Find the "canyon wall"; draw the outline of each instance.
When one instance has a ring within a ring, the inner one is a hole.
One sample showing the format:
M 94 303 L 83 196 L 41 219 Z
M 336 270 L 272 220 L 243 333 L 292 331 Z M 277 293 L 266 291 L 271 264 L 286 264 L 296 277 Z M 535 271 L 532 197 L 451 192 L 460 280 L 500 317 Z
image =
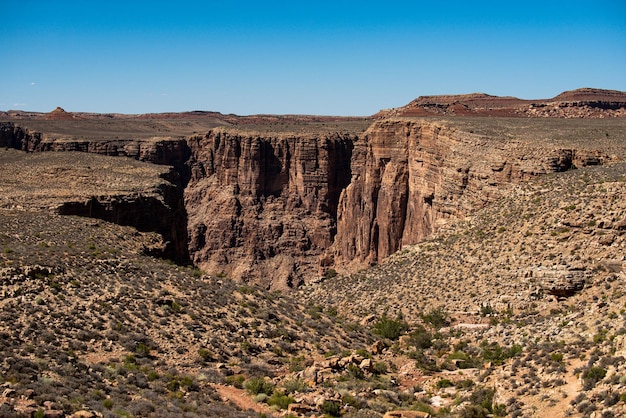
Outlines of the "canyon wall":
M 325 265 L 323 254 L 332 243 L 336 232 L 336 213 L 340 194 L 350 180 L 352 149 L 359 140 L 356 136 L 346 134 L 310 135 L 259 135 L 216 130 L 202 136 L 191 137 L 188 142 L 191 150 L 191 179 L 185 192 L 185 203 L 189 218 L 190 253 L 195 264 L 212 273 L 222 272 L 239 279 L 278 289 L 299 285 L 313 277 L 319 277 Z
M 484 136 L 460 130 L 440 122 L 411 118 L 377 120 L 364 134 L 261 134 L 222 128 L 187 138 L 158 138 L 135 140 L 87 140 L 52 138 L 0 123 L 0 145 L 31 151 L 81 151 L 129 157 L 158 164 L 173 165 L 178 173 L 177 192 L 168 191 L 169 211 L 152 213 L 148 216 L 164 219 L 150 223 L 174 243 L 180 258 L 187 249 L 192 262 L 212 274 L 223 273 L 237 279 L 275 289 L 287 289 L 320 278 L 330 269 L 348 270 L 378 263 L 405 245 L 417 243 L 451 221 L 463 218 L 498 197 L 498 189 L 504 184 L 525 181 L 538 175 L 607 162 L 609 155 L 589 148 L 577 149 L 537 142 Z M 111 205 L 105 202 L 92 203 L 79 208 L 68 206 L 67 213 L 93 211 L 94 207 Z M 107 214 L 120 219 L 128 217 L 110 209 Z M 147 216 L 139 209 L 137 217 Z M 169 231 L 164 225 L 173 222 Z M 137 225 L 148 220 L 137 219 Z
M 28 152 L 84 152 L 108 156 L 127 157 L 155 164 L 172 166 L 174 167 L 160 176 L 163 180 L 155 190 L 146 190 L 142 193 L 112 195 L 102 192 L 82 201 L 68 201 L 58 207 L 57 211 L 62 214 L 92 217 L 124 225 L 133 226 L 142 231 L 154 231 L 162 235 L 164 243 L 160 248 L 148 249 L 152 254 L 173 260 L 181 264 L 187 264 L 190 260 L 187 242 L 187 217 L 183 196 L 183 191 L 189 176 L 188 164 L 189 152 L 185 139 L 176 138 L 122 139 L 102 140 L 67 138 L 47 135 L 17 126 L 12 123 L 0 122 L 0 147 L 12 148 Z
M 337 265 L 360 267 L 364 264 L 376 264 L 405 245 L 417 243 L 451 220 L 461 219 L 497 197 L 498 188 L 507 183 L 525 181 L 540 174 L 563 171 L 576 167 L 603 163 L 610 157 L 597 151 L 565 149 L 515 141 L 506 141 L 463 132 L 439 123 L 413 119 L 391 119 L 377 122 L 368 129 L 366 137 L 355 150 L 352 165 L 353 178 L 341 195 L 337 215 L 337 234 L 331 252 Z

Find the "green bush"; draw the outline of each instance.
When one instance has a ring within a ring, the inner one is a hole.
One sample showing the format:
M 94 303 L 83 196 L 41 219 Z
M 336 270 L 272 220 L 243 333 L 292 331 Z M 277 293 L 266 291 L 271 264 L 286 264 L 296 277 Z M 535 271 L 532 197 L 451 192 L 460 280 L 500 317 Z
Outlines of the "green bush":
M 481 363 L 480 360 L 472 357 L 468 354 L 462 351 L 456 351 L 449 355 L 447 360 L 458 360 L 456 363 L 458 368 L 463 369 L 478 367 Z
M 386 316 L 384 313 L 382 316 L 374 325 L 373 333 L 379 335 L 384 338 L 395 340 L 397 339 L 409 328 L 407 323 L 400 317 L 393 319 Z
M 331 279 L 337 276 L 338 275 L 337 271 L 331 268 L 332 269 L 327 270 L 324 275 L 324 278 L 327 280 Z
M 440 307 L 433 309 L 426 314 L 421 315 L 422 320 L 426 323 L 437 329 L 450 325 L 450 322 L 447 313 Z
M 436 361 L 422 351 L 420 350 L 416 350 L 408 353 L 407 356 L 412 359 L 416 360 L 416 364 L 415 367 L 427 373 L 438 372 L 442 370 L 437 366 Z
M 373 371 L 374 373 L 379 375 L 386 374 L 388 370 L 387 364 L 386 364 L 382 362 L 375 362 Z
M 339 403 L 329 400 L 325 400 L 327 401 L 324 401 L 321 407 L 321 411 L 325 414 L 326 414 L 332 417 L 339 417 L 340 415 L 341 407 Z
M 560 363 L 563 362 L 564 354 L 559 352 L 555 352 L 550 354 L 550 360 L 556 362 Z
M 287 409 L 290 404 L 295 402 L 295 399 L 289 396 L 283 394 L 277 391 L 275 391 L 267 400 L 267 404 L 271 406 L 275 405 L 281 409 Z
M 597 366 L 593 366 L 586 371 L 583 376 L 583 387 L 585 390 L 589 390 L 605 377 L 607 373 L 606 369 Z
M 426 349 L 432 347 L 432 339 L 433 337 L 431 333 L 426 330 L 426 328 L 418 324 L 415 329 L 409 334 L 410 338 L 409 339 L 409 343 L 417 349 Z
M 228 376 L 224 379 L 226 383 L 240 389 L 242 389 L 244 384 L 245 378 L 242 374 L 237 374 L 235 375 Z
M 296 378 L 292 380 L 287 380 L 283 382 L 283 387 L 286 394 L 290 394 L 296 392 L 305 393 L 308 389 L 308 384 L 304 380 Z
M 244 387 L 248 392 L 254 395 L 259 395 L 257 394 L 263 393 L 269 396 L 273 393 L 274 389 L 274 385 L 270 382 L 266 380 L 262 377 L 253 377 L 245 382 Z
M 490 388 L 479 387 L 471 394 L 468 400 L 473 405 L 479 406 L 485 409 L 489 412 L 493 411 L 492 404 L 493 406 L 493 398 L 495 394 L 495 390 Z
M 448 379 L 441 379 L 436 383 L 437 388 L 443 388 L 452 387 L 454 384 Z
M 364 379 L 365 376 L 363 370 L 362 370 L 356 365 L 351 363 L 347 366 L 347 370 L 349 375 L 356 379 Z
M 506 348 L 501 347 L 497 342 L 494 342 L 490 344 L 485 343 L 481 344 L 482 352 L 482 356 L 485 361 L 489 361 L 496 365 L 500 365 L 506 360 L 514 357 L 522 352 L 522 347 L 516 344 L 510 347 Z

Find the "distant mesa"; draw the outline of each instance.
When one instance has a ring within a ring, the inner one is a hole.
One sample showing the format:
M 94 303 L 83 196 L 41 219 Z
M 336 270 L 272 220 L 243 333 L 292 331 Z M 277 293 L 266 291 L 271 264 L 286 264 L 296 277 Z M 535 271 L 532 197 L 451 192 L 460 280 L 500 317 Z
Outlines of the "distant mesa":
M 50 112 L 45 116 L 46 119 L 57 120 L 68 120 L 73 119 L 75 118 L 73 114 L 65 111 L 64 109 L 60 107 L 55 107 L 57 108 Z
M 487 116 L 510 117 L 529 117 L 590 118 L 622 117 L 626 116 L 626 92 L 591 88 L 583 88 L 564 92 L 550 99 L 527 100 L 509 96 L 503 97 L 479 93 L 451 95 L 421 96 L 402 107 L 382 111 L 373 116 L 379 118 L 384 118 L 392 116 Z

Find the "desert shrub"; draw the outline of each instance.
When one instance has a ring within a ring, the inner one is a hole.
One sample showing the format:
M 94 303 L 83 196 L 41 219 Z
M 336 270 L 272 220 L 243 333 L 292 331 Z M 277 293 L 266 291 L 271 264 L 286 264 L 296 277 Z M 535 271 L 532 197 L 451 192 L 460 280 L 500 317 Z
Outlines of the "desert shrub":
M 514 357 L 522 352 L 522 347 L 516 344 L 508 348 L 504 348 L 500 346 L 496 341 L 490 344 L 486 343 L 481 344 L 482 352 L 482 356 L 485 361 L 490 361 L 497 365 L 502 364 L 502 362 L 510 358 Z
M 433 309 L 427 313 L 421 315 L 422 320 L 426 323 L 437 329 L 450 325 L 450 322 L 447 313 L 440 307 Z
M 610 391 L 610 392 L 605 391 L 605 392 L 600 393 L 599 398 L 604 399 L 604 404 L 607 408 L 616 404 L 620 401 L 620 394 L 617 392 Z
M 390 318 L 383 314 L 381 318 L 374 324 L 373 333 L 379 335 L 384 338 L 394 340 L 398 339 L 408 328 L 408 325 L 400 316 L 395 319 Z
M 364 358 L 368 358 L 370 359 L 372 358 L 372 354 L 366 349 L 364 348 L 360 348 L 355 351 L 355 352 L 358 356 L 359 355 Z
M 469 397 L 469 402 L 473 405 L 478 406 L 485 410 L 489 413 L 493 413 L 493 401 L 495 390 L 490 388 L 482 387 L 478 387 Z
M 426 349 L 432 346 L 432 334 L 426 330 L 423 326 L 419 325 L 409 334 L 409 343 L 417 349 Z
M 281 409 L 287 409 L 290 404 L 295 402 L 294 398 L 281 393 L 275 390 L 272 395 L 267 399 L 267 404 L 271 406 L 276 406 Z
M 305 357 L 303 356 L 296 356 L 289 359 L 289 370 L 292 372 L 298 372 L 304 370 L 305 366 Z
M 331 268 L 326 271 L 324 275 L 324 278 L 328 280 L 333 278 L 337 276 L 338 275 L 337 271 Z
M 481 316 L 485 317 L 485 316 L 493 314 L 498 312 L 489 304 L 481 304 L 480 309 Z
M 356 365 L 354 364 L 348 364 L 347 369 L 348 375 L 356 379 L 364 379 L 365 376 L 363 370 Z
M 113 406 L 114 402 L 112 399 L 108 398 L 102 401 L 103 406 L 107 409 L 111 409 Z
M 135 350 L 135 354 L 139 357 L 149 357 L 150 355 L 150 347 L 146 344 L 142 342 L 141 342 L 136 345 Z
M 491 415 L 490 414 L 489 411 L 485 408 L 479 405 L 470 404 L 466 406 L 459 411 L 459 418 L 485 418 Z
M 324 401 L 321 407 L 321 411 L 325 414 L 326 414 L 332 417 L 339 417 L 340 415 L 341 407 L 339 403 L 329 400 L 325 400 L 327 401 Z
M 263 393 L 269 396 L 273 393 L 274 389 L 274 385 L 262 377 L 253 377 L 245 382 L 244 387 L 248 392 L 254 395 L 258 394 Z
M 350 393 L 347 393 L 342 396 L 342 402 L 346 405 L 352 406 L 352 407 L 356 409 L 360 409 L 364 407 L 364 402 L 358 398 L 349 394 Z
M 465 369 L 477 367 L 480 365 L 480 361 L 477 359 L 471 356 L 467 353 L 463 351 L 456 351 L 448 356 L 448 360 L 457 360 L 456 363 L 457 367 L 461 369 Z
M 198 350 L 198 354 L 203 361 L 208 362 L 213 361 L 214 359 L 214 357 L 211 351 L 207 349 L 203 348 L 201 348 Z
M 440 369 L 437 365 L 436 361 L 422 351 L 420 350 L 415 350 L 407 354 L 409 358 L 416 360 L 416 367 L 423 371 L 427 373 L 440 371 Z
M 560 363 L 562 362 L 564 357 L 562 353 L 559 352 L 555 352 L 550 354 L 550 360 L 554 362 L 558 362 Z
M 129 412 L 134 416 L 149 416 L 155 412 L 155 406 L 150 402 L 146 400 L 139 399 L 130 403 L 128 412 Z
M 457 381 L 455 384 L 454 384 L 456 388 L 461 389 L 468 389 L 474 386 L 474 381 L 471 379 L 465 379 Z
M 373 373 L 381 375 L 382 374 L 386 374 L 388 370 L 388 367 L 386 363 L 382 362 L 375 362 L 373 369 Z
M 583 387 L 586 391 L 592 388 L 600 381 L 605 377 L 607 372 L 604 368 L 596 366 L 592 366 L 586 371 L 583 376 Z
M 287 380 L 283 382 L 283 387 L 286 394 L 290 394 L 296 392 L 305 393 L 308 389 L 308 384 L 304 380 L 296 378 L 292 380 Z
M 437 388 L 445 388 L 453 386 L 453 383 L 448 379 L 441 379 L 436 383 Z
M 228 384 L 240 389 L 242 389 L 244 385 L 245 378 L 244 376 L 240 374 L 236 374 L 236 375 L 227 376 L 225 379 L 226 384 Z

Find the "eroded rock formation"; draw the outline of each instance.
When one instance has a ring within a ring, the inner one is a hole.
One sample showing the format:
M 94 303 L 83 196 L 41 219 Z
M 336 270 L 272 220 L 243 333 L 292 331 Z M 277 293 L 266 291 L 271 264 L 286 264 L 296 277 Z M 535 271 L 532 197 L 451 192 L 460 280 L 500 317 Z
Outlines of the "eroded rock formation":
M 352 148 L 359 138 L 351 135 L 337 134 L 323 136 L 303 135 L 263 136 L 218 130 L 188 140 L 192 152 L 191 167 L 191 180 L 185 192 L 185 200 L 189 218 L 190 248 L 194 263 L 209 271 L 226 273 L 237 278 L 265 284 L 275 288 L 298 285 L 305 279 L 318 276 L 323 252 L 332 244 L 336 230 L 335 221 L 339 196 L 350 180 Z
M 336 260 L 339 264 L 360 263 L 376 264 L 405 245 L 416 243 L 432 233 L 451 219 L 461 219 L 497 196 L 498 188 L 507 183 L 524 181 L 540 174 L 564 171 L 569 169 L 603 162 L 609 157 L 601 152 L 524 145 L 514 142 L 508 142 L 460 131 L 440 123 L 411 119 L 394 119 L 376 122 L 367 132 L 366 140 L 361 142 L 355 151 L 352 166 L 353 179 L 341 195 L 338 209 L 337 234 L 333 247 Z
M 565 171 L 577 167 L 601 164 L 612 158 L 599 146 L 582 142 L 547 141 L 517 137 L 514 130 L 500 136 L 495 130 L 501 128 L 486 121 L 489 133 L 474 133 L 462 125 L 424 118 L 393 118 L 376 121 L 365 133 L 257 133 L 229 128 L 216 128 L 203 135 L 125 139 L 97 139 L 48 136 L 6 123 L 0 124 L 0 145 L 30 151 L 83 151 L 107 155 L 126 156 L 149 162 L 174 166 L 179 174 L 177 183 L 186 190 L 171 214 L 153 213 L 155 217 L 165 217 L 178 225 L 169 234 L 179 248 L 188 247 L 192 262 L 211 273 L 225 273 L 232 277 L 277 289 L 296 286 L 323 276 L 328 269 L 350 269 L 378 263 L 405 245 L 417 243 L 450 221 L 464 218 L 497 197 L 503 184 L 525 181 L 540 174 Z M 187 234 L 181 232 L 180 225 L 186 225 Z M 98 202 L 107 208 L 111 202 Z

